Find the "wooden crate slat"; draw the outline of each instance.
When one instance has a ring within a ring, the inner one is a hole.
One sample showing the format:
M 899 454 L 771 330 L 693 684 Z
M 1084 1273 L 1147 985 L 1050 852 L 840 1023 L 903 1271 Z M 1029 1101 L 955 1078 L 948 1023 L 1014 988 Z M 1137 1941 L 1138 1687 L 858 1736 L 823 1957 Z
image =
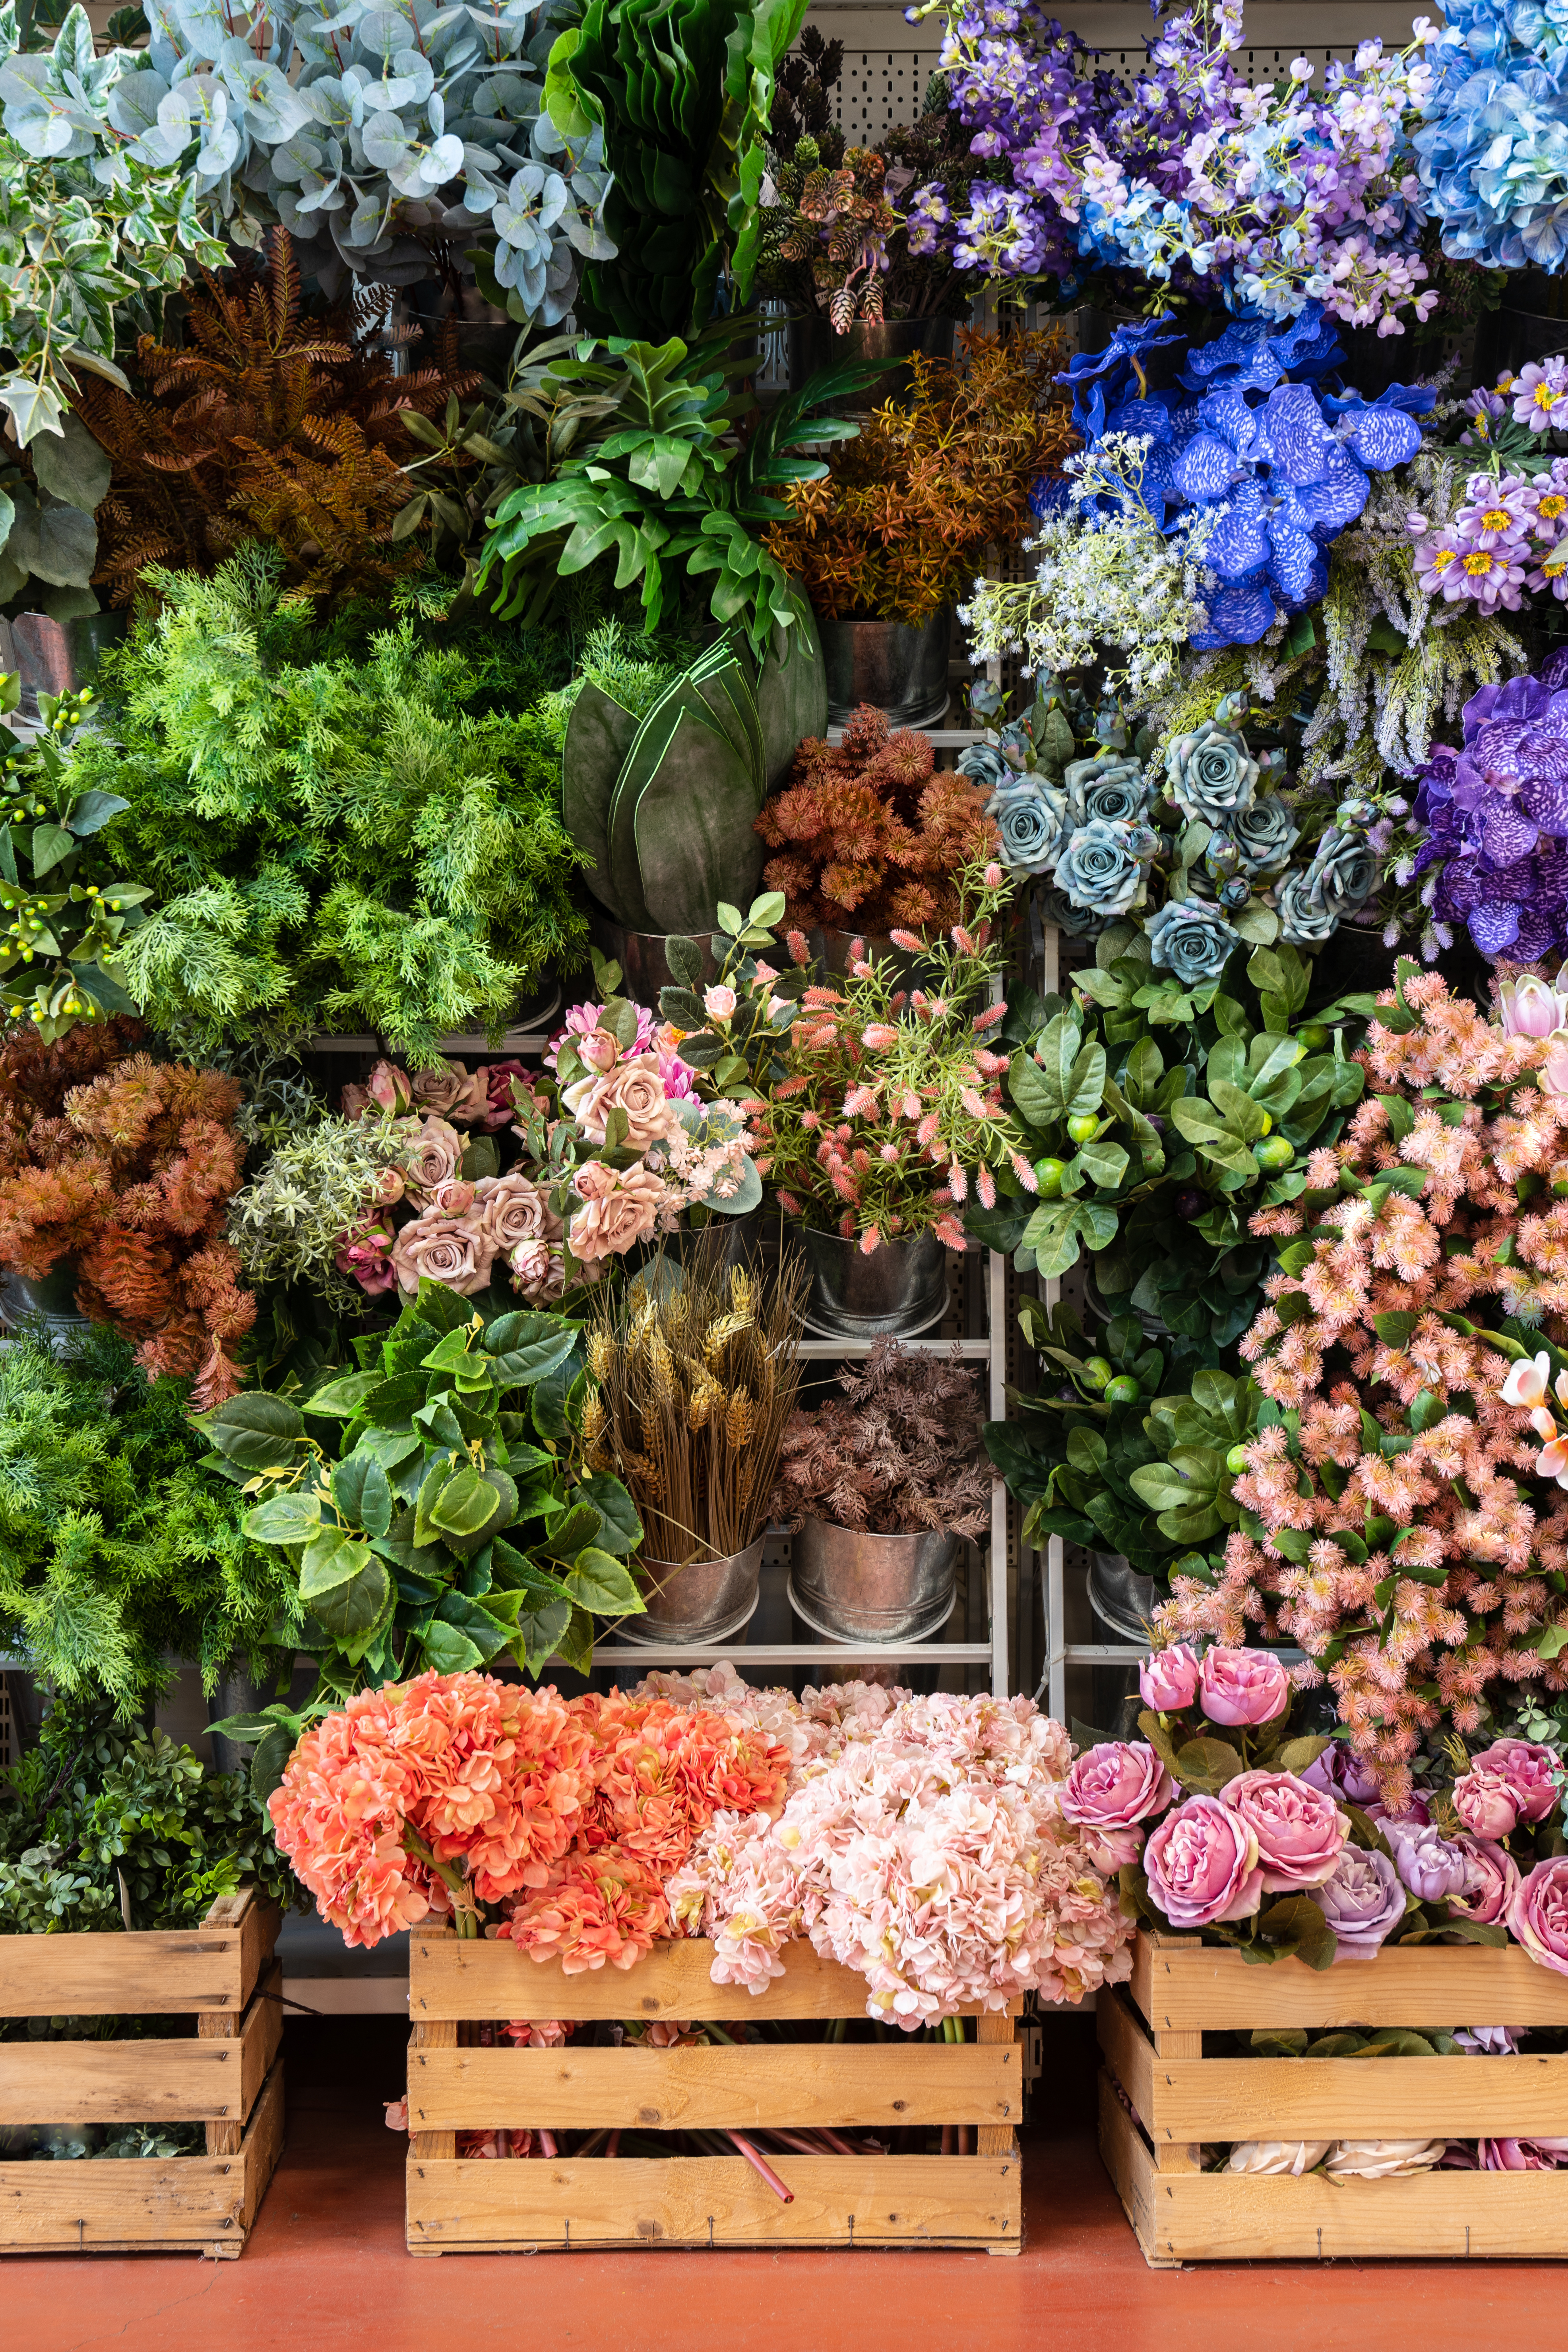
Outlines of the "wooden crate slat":
M 1020 2234 L 1019 2165 L 1016 2158 L 891 2157 L 874 2159 L 792 2157 L 770 2158 L 794 2192 L 794 2203 L 784 2205 L 742 2158 L 424 2161 L 411 2155 L 408 2166 L 408 2243 L 414 2252 L 666 2245 L 991 2245 L 1015 2252 Z
M 1346 2025 L 1452 2028 L 1471 2024 L 1568 2025 L 1568 1978 L 1538 1965 L 1521 1948 L 1454 1946 L 1385 1947 L 1375 1959 L 1338 1961 L 1321 1974 L 1287 1960 L 1269 1967 L 1250 1967 L 1238 1955 L 1190 1941 L 1140 1934 L 1135 1946 L 1131 1996 L 1152 2028 L 1222 2030 L 1307 2023 L 1324 2031 Z M 1440 1985 L 1441 2015 L 1433 2011 L 1435 1982 Z
M 244 2007 L 241 1931 L 185 1930 L 18 1936 L 0 1937 L 0 2016 L 163 2013 Z
M 423 2130 L 545 2127 L 552 2131 L 624 2127 L 653 2129 L 907 2126 L 951 2123 L 1011 2126 L 1020 2113 L 1020 2061 L 1016 2047 L 816 2043 L 749 2047 L 574 2049 L 410 2049 L 409 2128 Z
M 264 1997 L 267 1990 L 280 1993 L 281 1969 L 275 1964 L 268 1989 L 258 1990 L 235 2039 L 155 2039 L 94 2042 L 0 2042 L 0 2125 L 241 2120 L 247 2116 L 281 2042 L 281 2000 Z
M 274 2066 L 237 2155 L 225 2159 L 196 2156 L 163 2159 L 85 2158 L 66 2162 L 27 2161 L 0 2164 L 0 2252 L 87 2252 L 121 2250 L 198 2250 L 237 2254 L 275 2166 L 283 2136 L 283 2084 L 281 2064 Z
M 828 2019 L 866 2015 L 868 1987 L 859 1973 L 821 1958 L 805 1940 L 786 1948 L 786 1972 L 755 1996 L 742 1986 L 715 1984 L 711 1979 L 712 1943 L 703 1938 L 658 1944 L 627 1971 L 608 1968 L 566 1975 L 556 1959 L 538 1963 L 506 1942 L 416 1929 L 411 1939 L 410 2014 L 416 2021 L 624 2020 Z

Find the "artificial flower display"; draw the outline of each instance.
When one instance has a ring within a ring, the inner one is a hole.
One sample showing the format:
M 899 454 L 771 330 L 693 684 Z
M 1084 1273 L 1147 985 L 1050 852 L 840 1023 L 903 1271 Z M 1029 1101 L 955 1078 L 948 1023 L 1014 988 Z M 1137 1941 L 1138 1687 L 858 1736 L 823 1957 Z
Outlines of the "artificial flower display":
M 1429 60 L 1436 73 L 1425 103 L 1426 119 L 1411 140 L 1422 190 L 1441 226 L 1445 252 L 1490 268 L 1562 269 L 1568 252 L 1563 219 L 1568 192 L 1568 101 L 1563 90 L 1564 34 L 1551 6 L 1519 9 L 1504 0 L 1453 0 L 1444 10 L 1446 30 L 1434 39 Z
M 1421 896 L 1439 922 L 1464 925 L 1481 953 L 1527 963 L 1568 948 L 1568 650 L 1551 655 L 1539 675 L 1481 688 L 1464 707 L 1461 740 L 1456 748 L 1436 747 L 1416 794 L 1415 822 L 1424 837 L 1401 865 L 1401 877 L 1415 881 L 1426 875 Z

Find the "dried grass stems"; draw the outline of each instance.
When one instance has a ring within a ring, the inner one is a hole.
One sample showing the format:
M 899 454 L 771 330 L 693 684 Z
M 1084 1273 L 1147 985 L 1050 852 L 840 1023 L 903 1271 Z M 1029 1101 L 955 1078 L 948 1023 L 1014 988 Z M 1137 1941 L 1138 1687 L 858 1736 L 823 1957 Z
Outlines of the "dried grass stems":
M 799 1385 L 798 1349 L 806 1282 L 805 1267 L 793 1257 L 778 1276 L 722 1263 L 723 1235 L 716 1233 L 680 1265 L 663 1255 L 608 1299 L 588 1335 L 589 1388 L 583 1423 L 590 1468 L 613 1470 L 629 1487 L 645 1527 L 640 1559 L 675 1564 L 728 1557 L 745 1549 L 765 1528 L 784 1436 Z
M 936 1530 L 979 1541 L 989 1530 L 993 1477 L 981 1436 L 982 1416 L 973 1377 L 955 1347 L 952 1360 L 906 1350 L 895 1340 L 878 1340 L 859 1370 L 848 1365 L 838 1378 L 849 1402 L 830 1399 L 815 1412 L 796 1411 L 784 1432 L 778 1483 L 773 1495 L 773 1515 L 795 1533 L 807 1515 L 858 1531 L 894 1534 Z

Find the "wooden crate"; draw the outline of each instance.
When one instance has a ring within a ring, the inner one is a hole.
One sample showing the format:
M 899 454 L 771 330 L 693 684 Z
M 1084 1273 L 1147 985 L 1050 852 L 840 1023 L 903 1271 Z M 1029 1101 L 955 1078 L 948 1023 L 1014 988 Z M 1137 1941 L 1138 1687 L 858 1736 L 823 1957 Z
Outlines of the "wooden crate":
M 659 1945 L 626 1973 L 608 1969 L 569 1978 L 503 1943 L 416 1930 L 411 1939 L 407 2241 L 410 2252 L 564 2251 L 620 2246 L 977 2247 L 1005 2255 L 1020 2252 L 1020 2167 L 1015 2129 L 1021 2112 L 1021 2052 L 1013 2014 L 978 2017 L 978 2042 L 779 2044 L 674 2048 L 459 2048 L 458 2021 L 532 2019 L 830 2020 L 865 2015 L 865 1980 L 798 1943 L 788 1949 L 785 1973 L 760 1995 L 711 1982 L 712 1944 L 700 1939 Z M 784 2205 L 742 2158 L 458 2159 L 457 2131 L 510 2127 L 557 2130 L 893 2127 L 931 2123 L 976 2126 L 973 2156 L 770 2157 L 795 2193 Z
M 1099 1997 L 1100 2149 L 1147 2261 L 1155 2268 L 1184 2262 L 1361 2256 L 1568 2256 L 1568 2173 L 1439 2172 L 1384 2181 L 1335 2183 L 1324 2179 L 1201 2172 L 1202 2143 L 1296 2139 L 1568 2136 L 1568 2054 L 1339 2060 L 1204 2056 L 1203 2033 L 1283 2025 L 1320 2032 L 1343 2027 L 1568 2026 L 1568 1979 L 1536 1965 L 1519 1948 L 1409 1947 L 1315 1972 L 1289 1960 L 1263 1968 L 1191 1938 L 1139 1933 L 1131 1983 Z
M 0 2016 L 197 2014 L 196 2037 L 89 2041 L 0 2041 L 0 2125 L 205 2121 L 207 2153 L 175 2158 L 0 2161 L 0 2252 L 193 2251 L 226 2258 L 239 2255 L 281 2150 L 283 2127 L 281 1967 L 272 1958 L 281 1915 L 249 1889 L 214 1903 L 201 1927 L 186 1930 L 0 1937 Z

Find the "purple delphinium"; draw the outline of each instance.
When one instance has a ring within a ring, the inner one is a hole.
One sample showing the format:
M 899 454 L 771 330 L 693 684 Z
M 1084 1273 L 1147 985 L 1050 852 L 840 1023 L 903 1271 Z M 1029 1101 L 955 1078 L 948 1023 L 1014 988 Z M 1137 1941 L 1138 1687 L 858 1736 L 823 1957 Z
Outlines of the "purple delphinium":
M 1408 879 L 1436 866 L 1422 898 L 1440 919 L 1465 922 L 1475 945 L 1488 957 L 1531 962 L 1568 945 L 1568 653 L 1553 654 L 1539 676 L 1484 687 L 1464 706 L 1461 747 L 1436 746 L 1417 793 L 1415 814 L 1427 835 L 1409 866 Z

